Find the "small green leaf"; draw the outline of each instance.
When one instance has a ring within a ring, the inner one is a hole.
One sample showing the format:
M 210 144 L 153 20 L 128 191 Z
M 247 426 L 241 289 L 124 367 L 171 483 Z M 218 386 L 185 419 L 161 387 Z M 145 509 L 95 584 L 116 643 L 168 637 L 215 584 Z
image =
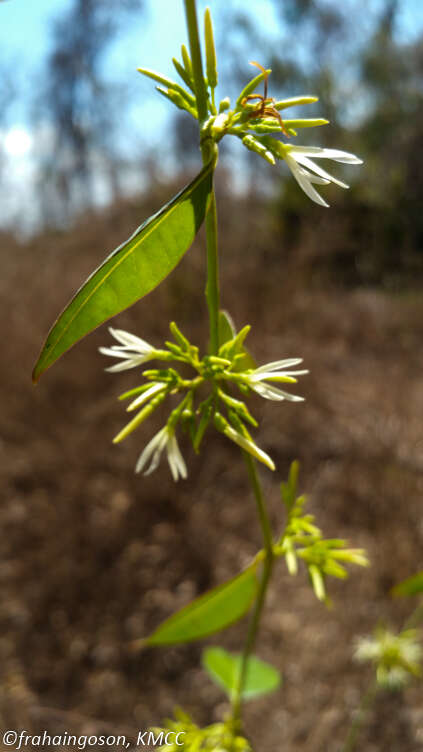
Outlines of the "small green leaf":
M 219 647 L 211 647 L 203 651 L 202 660 L 203 666 L 213 681 L 232 699 L 237 689 L 240 673 L 242 657 L 238 654 L 231 654 Z M 254 656 L 250 656 L 248 660 L 245 681 L 241 696 L 244 701 L 254 699 L 277 689 L 281 682 L 281 675 L 274 667 Z
M 209 163 L 194 180 L 156 213 L 142 224 L 129 239 L 113 251 L 100 266 L 86 281 L 56 321 L 49 334 L 33 371 L 33 381 L 36 382 L 42 373 L 79 340 L 105 321 L 133 304 L 152 290 L 174 269 L 190 246 L 205 217 L 212 184 L 213 163 Z
M 209 591 L 195 600 L 165 621 L 146 639 L 141 642 L 148 646 L 182 643 L 197 640 L 226 628 L 241 618 L 250 608 L 257 592 L 257 579 L 254 565 L 227 582 Z
M 394 596 L 411 596 L 423 593 L 423 571 L 422 571 L 414 575 L 395 586 L 391 591 Z

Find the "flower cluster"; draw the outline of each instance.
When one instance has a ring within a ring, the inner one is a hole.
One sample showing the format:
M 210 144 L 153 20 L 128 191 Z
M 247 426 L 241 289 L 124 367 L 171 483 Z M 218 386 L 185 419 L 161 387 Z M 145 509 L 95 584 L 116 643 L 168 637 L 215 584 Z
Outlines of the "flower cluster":
M 327 576 L 343 579 L 349 576 L 344 564 L 353 564 L 361 566 L 367 566 L 369 562 L 364 551 L 360 549 L 350 549 L 346 547 L 346 541 L 339 539 L 325 539 L 321 531 L 314 523 L 314 516 L 303 512 L 306 499 L 303 495 L 299 496 L 297 491 L 298 469 L 298 462 L 293 462 L 290 469 L 288 482 L 281 485 L 281 493 L 288 517 L 283 536 L 275 547 L 275 556 L 284 556 L 289 573 L 294 576 L 298 570 L 298 558 L 305 563 L 312 586 L 316 596 L 319 600 L 328 602 L 325 583 Z
M 422 648 L 418 641 L 418 630 L 408 629 L 396 634 L 386 628 L 377 628 L 372 637 L 361 637 L 357 642 L 354 656 L 357 661 L 364 662 L 371 662 L 375 666 L 377 683 L 384 688 L 394 690 L 400 689 L 407 685 L 413 678 L 421 676 L 421 661 L 423 654 Z
M 159 748 L 164 752 L 177 752 L 182 748 L 188 752 L 253 752 L 250 743 L 234 729 L 234 724 L 229 721 L 225 722 L 219 722 L 203 728 L 197 726 L 188 714 L 179 709 L 175 709 L 175 720 L 167 720 L 165 729 L 157 728 L 153 730 L 157 736 L 161 733 L 166 739 L 166 734 L 175 739 L 183 739 L 183 748 L 181 742 L 166 744 Z
M 215 89 L 217 85 L 217 74 L 208 74 L 205 84 L 208 95 L 208 110 L 210 116 L 203 126 L 202 141 L 216 143 L 226 135 L 239 138 L 247 149 L 254 152 L 274 166 L 278 160 L 285 161 L 296 181 L 311 200 L 324 207 L 330 206 L 316 190 L 316 185 L 324 186 L 332 183 L 344 188 L 349 187 L 345 182 L 331 175 L 312 160 L 327 159 L 350 165 L 362 165 L 362 160 L 353 154 L 339 150 L 290 144 L 281 139 L 296 136 L 299 129 L 326 125 L 330 121 L 318 117 L 310 118 L 282 119 L 280 112 L 289 108 L 317 102 L 319 98 L 311 96 L 298 96 L 279 101 L 267 96 L 268 80 L 271 70 L 263 68 L 259 63 L 251 62 L 262 71 L 247 84 L 237 99 L 233 110 L 229 98 L 222 99 L 218 108 L 215 104 Z M 141 73 L 161 84 L 157 90 L 179 108 L 183 109 L 198 120 L 198 115 L 194 93 L 195 89 L 191 62 L 186 48 L 182 45 L 182 63 L 173 58 L 175 69 L 187 88 L 164 76 L 148 69 L 138 69 Z M 262 82 L 265 86 L 263 95 L 254 93 Z
M 166 424 L 150 441 L 141 454 L 136 465 L 136 472 L 143 472 L 147 475 L 157 469 L 162 455 L 165 450 L 174 481 L 187 477 L 187 468 L 176 438 L 176 430 L 179 424 L 189 435 L 197 452 L 208 424 L 213 423 L 216 429 L 272 470 L 276 468 L 270 456 L 256 445 L 246 425 L 256 427 L 257 423 L 244 402 L 233 395 L 232 390 L 237 389 L 244 395 L 253 392 L 269 400 L 298 402 L 304 399 L 280 388 L 280 383 L 295 384 L 298 376 L 306 374 L 306 370 L 294 369 L 302 362 L 300 358 L 281 359 L 256 368 L 243 343 L 249 331 L 248 326 L 236 334 L 228 317 L 230 336 L 221 346 L 217 356 L 205 356 L 200 359 L 198 348 L 192 345 L 173 322 L 170 327 L 175 341 L 166 343 L 166 349 L 156 349 L 142 339 L 123 330 L 110 328 L 110 333 L 119 344 L 100 348 L 102 354 L 120 360 L 106 370 L 116 372 L 140 366 L 153 359 L 187 364 L 194 370 L 193 378 L 183 378 L 174 367 L 145 370 L 146 383 L 121 395 L 121 399 L 132 398 L 126 411 L 136 413 L 134 418 L 115 436 L 114 443 L 120 442 L 141 424 L 169 395 L 182 394 L 182 399 L 178 406 L 171 412 Z M 199 386 L 209 384 L 209 396 L 195 405 Z

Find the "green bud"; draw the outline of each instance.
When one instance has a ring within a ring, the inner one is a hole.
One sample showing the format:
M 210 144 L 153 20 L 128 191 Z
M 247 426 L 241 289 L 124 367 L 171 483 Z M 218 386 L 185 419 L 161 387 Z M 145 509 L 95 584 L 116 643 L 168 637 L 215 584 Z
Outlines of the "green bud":
M 228 407 L 232 409 L 240 415 L 240 417 L 250 423 L 252 426 L 257 427 L 258 425 L 257 421 L 253 418 L 244 402 L 236 399 L 224 392 L 223 390 L 219 389 L 218 394 L 220 398 Z
M 173 336 L 176 341 L 184 351 L 188 351 L 190 349 L 191 345 L 189 341 L 182 333 L 178 327 L 175 322 L 171 322 L 169 326 L 171 332 Z
M 258 154 L 268 162 L 273 165 L 275 165 L 275 159 L 272 153 L 265 146 L 252 136 L 253 135 L 247 134 L 242 140 L 243 145 L 248 149 Z
M 206 7 L 204 20 L 205 28 L 205 39 L 206 61 L 206 73 L 209 85 L 212 90 L 217 87 L 218 79 L 216 57 L 212 22 L 210 9 Z
M 195 106 L 190 104 L 180 93 L 180 92 L 174 89 L 165 89 L 161 86 L 157 86 L 156 89 L 157 91 L 168 99 L 177 107 L 182 110 L 189 112 L 194 118 L 198 119 L 198 114 Z
M 242 100 L 254 91 L 257 87 L 265 78 L 265 73 L 262 72 L 254 78 L 244 87 L 236 101 L 236 110 L 238 111 L 242 109 Z M 269 76 L 272 72 L 271 69 L 267 69 L 267 73 Z
M 292 128 L 291 129 L 322 126 L 329 124 L 329 121 L 323 118 L 307 118 L 303 119 L 284 119 L 284 124 L 288 129 Z
M 219 108 L 219 114 L 224 112 L 230 108 L 230 99 L 228 96 L 220 101 Z
M 307 104 L 314 103 L 318 101 L 318 97 L 312 96 L 300 96 L 298 97 L 294 97 L 279 101 L 280 102 L 275 102 L 273 106 L 278 110 L 282 110 L 294 106 L 299 106 Z
M 183 63 L 185 70 L 190 77 L 192 78 L 193 74 L 192 69 L 192 65 L 190 57 L 187 49 L 185 45 L 181 45 L 181 55 Z
M 151 400 L 149 404 L 144 407 L 113 439 L 113 443 L 118 443 L 127 437 L 131 433 L 147 418 L 151 415 L 164 400 L 167 395 L 167 391 L 159 394 Z
M 186 71 L 185 69 L 176 58 L 172 58 L 173 64 L 177 72 L 186 85 L 194 92 L 194 88 L 192 79 Z

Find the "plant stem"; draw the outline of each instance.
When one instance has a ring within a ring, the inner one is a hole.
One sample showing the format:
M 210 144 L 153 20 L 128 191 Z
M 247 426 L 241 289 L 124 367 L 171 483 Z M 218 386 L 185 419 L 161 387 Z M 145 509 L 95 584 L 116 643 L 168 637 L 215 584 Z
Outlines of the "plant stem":
M 213 187 L 211 195 L 210 204 L 205 218 L 207 251 L 207 280 L 205 293 L 209 312 L 210 340 L 210 350 L 212 354 L 217 354 L 219 347 L 218 321 L 220 304 L 218 251 L 217 240 L 217 217 L 215 192 Z M 204 79 L 195 0 L 184 0 L 187 26 L 195 89 L 200 131 L 200 140 L 203 164 L 209 163 L 211 159 L 217 160 L 217 145 L 210 139 L 202 139 L 202 127 L 208 116 L 207 93 Z
M 341 752 L 351 752 L 355 749 L 358 736 L 366 716 L 366 713 L 372 705 L 378 692 L 378 686 L 376 681 L 373 681 L 370 685 L 365 693 L 362 697 L 354 719 L 351 724 L 347 738 Z
M 243 452 L 251 485 L 253 489 L 264 542 L 265 555 L 262 574 L 252 616 L 250 622 L 242 655 L 239 679 L 232 701 L 232 719 L 235 724 L 239 723 L 242 703 L 242 695 L 247 673 L 248 660 L 252 652 L 257 636 L 268 585 L 272 572 L 274 555 L 271 529 L 258 474 L 255 461 L 250 454 Z

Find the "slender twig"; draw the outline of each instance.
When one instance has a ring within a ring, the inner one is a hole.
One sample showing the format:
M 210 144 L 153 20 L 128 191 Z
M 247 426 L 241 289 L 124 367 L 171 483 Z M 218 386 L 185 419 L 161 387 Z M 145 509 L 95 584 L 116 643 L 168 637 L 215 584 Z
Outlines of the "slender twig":
M 241 665 L 238 683 L 232 699 L 232 718 L 235 724 L 239 723 L 242 703 L 242 694 L 247 675 L 248 661 L 254 647 L 258 632 L 269 581 L 271 576 L 274 558 L 271 529 L 255 461 L 250 454 L 243 452 L 251 485 L 253 489 L 263 537 L 265 554 L 262 575 L 260 581 L 257 595 L 253 610 L 241 659 Z

